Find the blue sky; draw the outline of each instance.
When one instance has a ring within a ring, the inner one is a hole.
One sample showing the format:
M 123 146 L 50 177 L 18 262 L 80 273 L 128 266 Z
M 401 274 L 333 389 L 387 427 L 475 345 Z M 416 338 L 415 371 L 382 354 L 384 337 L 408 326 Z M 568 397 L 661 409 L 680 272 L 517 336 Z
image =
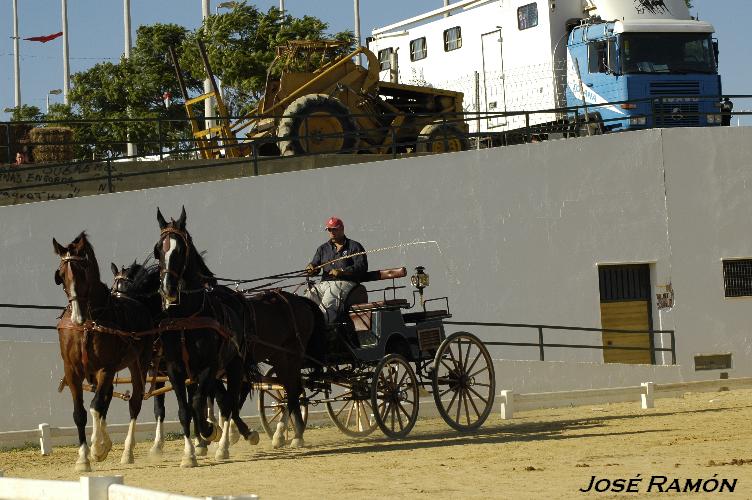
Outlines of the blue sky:
M 123 2 L 119 0 L 68 0 L 69 37 L 71 73 L 84 70 L 100 61 L 108 60 L 117 61 L 123 52 Z M 752 47 L 748 24 L 752 16 L 752 0 L 694 0 L 694 12 L 715 25 L 721 49 L 720 64 L 725 93 L 752 94 L 752 65 L 749 60 Z M 62 38 L 44 44 L 21 40 L 21 76 L 22 102 L 44 109 L 47 91 L 62 88 Z M 201 23 L 201 0 L 131 0 L 132 25 L 134 34 L 138 25 L 173 22 L 193 29 Z M 362 35 L 369 35 L 372 29 L 443 6 L 443 0 L 360 0 Z M 19 0 L 19 30 L 21 38 L 61 32 L 61 0 Z M 333 32 L 353 28 L 353 2 L 349 0 L 285 0 L 286 9 L 294 16 L 313 15 L 327 22 Z M 13 77 L 13 46 L 11 37 L 13 33 L 12 0 L 0 0 L 0 110 L 14 105 Z M 253 3 L 263 9 L 279 5 L 278 0 L 259 0 Z M 737 100 L 736 109 L 752 109 L 752 99 L 745 101 Z M 61 101 L 63 96 L 51 95 L 51 102 Z M 220 2 L 211 0 L 212 10 Z M 0 120 L 9 116 L 2 112 Z

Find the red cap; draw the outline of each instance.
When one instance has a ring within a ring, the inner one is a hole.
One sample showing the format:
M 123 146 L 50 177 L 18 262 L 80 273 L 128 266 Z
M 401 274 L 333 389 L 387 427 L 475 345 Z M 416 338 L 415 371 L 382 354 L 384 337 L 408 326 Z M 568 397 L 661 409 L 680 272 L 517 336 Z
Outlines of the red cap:
M 344 225 L 342 220 L 338 218 L 333 216 L 328 219 L 326 223 L 326 229 L 340 228 L 344 228 Z

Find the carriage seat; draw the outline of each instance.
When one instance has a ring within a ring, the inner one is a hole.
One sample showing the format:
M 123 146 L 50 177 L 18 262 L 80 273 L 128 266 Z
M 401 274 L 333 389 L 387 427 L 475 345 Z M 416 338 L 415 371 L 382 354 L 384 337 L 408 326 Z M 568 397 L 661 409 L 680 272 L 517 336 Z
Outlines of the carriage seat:
M 356 332 L 367 331 L 371 331 L 372 312 L 378 310 L 389 310 L 409 307 L 408 301 L 404 299 L 394 299 L 369 302 L 367 291 L 363 285 L 359 284 L 350 293 L 346 301 L 346 309 L 355 328 Z M 362 282 L 367 282 L 401 278 L 407 276 L 407 271 L 405 267 L 372 271 L 368 272 Z

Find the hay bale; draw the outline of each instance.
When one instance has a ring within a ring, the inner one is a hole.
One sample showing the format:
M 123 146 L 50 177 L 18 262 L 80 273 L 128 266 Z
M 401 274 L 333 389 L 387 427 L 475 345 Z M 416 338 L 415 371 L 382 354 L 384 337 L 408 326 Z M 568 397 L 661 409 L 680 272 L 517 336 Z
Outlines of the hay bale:
M 65 127 L 39 127 L 32 129 L 29 133 L 30 142 L 33 144 L 33 155 L 34 161 L 38 163 L 47 162 L 65 162 L 73 160 L 74 156 L 73 137 L 73 130 Z

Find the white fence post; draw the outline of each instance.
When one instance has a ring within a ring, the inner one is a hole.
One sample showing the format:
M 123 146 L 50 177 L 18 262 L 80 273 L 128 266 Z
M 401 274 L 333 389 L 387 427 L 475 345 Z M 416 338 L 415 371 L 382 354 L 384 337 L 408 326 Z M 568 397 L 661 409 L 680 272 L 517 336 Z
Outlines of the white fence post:
M 123 484 L 123 476 L 118 475 L 116 476 L 84 476 L 80 477 L 81 489 L 82 494 L 81 498 L 84 500 L 108 500 L 109 495 L 108 490 L 111 484 Z
M 501 419 L 509 419 L 513 418 L 514 406 L 514 391 L 510 390 L 501 390 Z
M 52 453 L 52 443 L 51 436 L 50 425 L 46 423 L 39 424 L 40 439 L 39 437 L 41 455 L 47 456 Z
M 252 494 L 247 495 L 243 495 L 235 496 L 230 495 L 212 496 L 206 497 L 206 500 L 257 500 L 259 499 L 258 495 Z
M 655 384 L 652 382 L 645 382 L 641 384 L 643 391 L 641 395 L 641 405 L 642 409 L 654 408 L 654 388 Z

